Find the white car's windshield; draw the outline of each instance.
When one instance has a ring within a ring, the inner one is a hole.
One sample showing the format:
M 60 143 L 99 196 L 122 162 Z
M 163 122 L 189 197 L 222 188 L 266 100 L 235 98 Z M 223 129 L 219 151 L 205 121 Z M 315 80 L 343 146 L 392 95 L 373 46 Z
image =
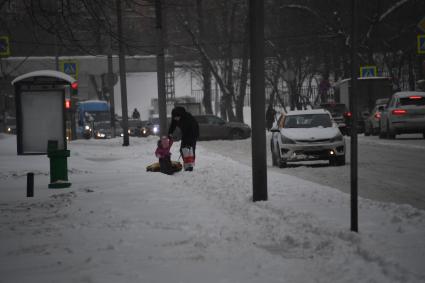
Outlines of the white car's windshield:
M 284 128 L 302 128 L 325 127 L 332 127 L 332 122 L 328 114 L 303 114 L 299 115 L 291 115 L 286 117 L 285 121 Z

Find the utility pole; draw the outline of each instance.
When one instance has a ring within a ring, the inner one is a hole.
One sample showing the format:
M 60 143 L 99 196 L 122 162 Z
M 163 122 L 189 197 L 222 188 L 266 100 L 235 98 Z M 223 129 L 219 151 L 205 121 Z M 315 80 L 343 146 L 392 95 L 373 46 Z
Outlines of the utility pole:
M 156 35 L 157 39 L 157 44 L 156 48 L 157 56 L 157 73 L 158 95 L 158 107 L 160 123 L 160 136 L 167 135 L 167 119 L 166 100 L 165 77 L 165 70 L 164 47 L 164 40 L 163 15 L 161 0 L 155 0 L 156 25 L 157 33 Z
M 54 18 L 56 28 L 54 38 L 55 57 L 55 70 L 58 71 L 59 71 L 60 67 L 59 66 L 59 60 L 58 41 L 58 37 L 59 27 L 58 29 L 59 23 L 59 12 L 60 14 L 58 2 L 59 1 L 55 0 L 55 11 L 54 16 L 55 14 L 55 20 Z
M 357 131 L 358 119 L 357 106 L 358 100 L 357 96 L 358 90 L 358 81 L 357 83 L 359 68 L 358 59 L 357 55 L 358 49 L 358 42 L 357 44 L 358 36 L 358 0 L 351 0 L 352 15 L 351 22 L 351 77 L 350 106 L 352 115 L 351 136 L 351 153 L 350 157 L 351 161 L 350 169 L 351 182 L 350 180 L 351 188 L 351 231 L 358 232 L 358 146 Z
M 112 133 L 112 137 L 114 138 L 116 133 L 115 132 L 115 112 L 114 91 L 114 79 L 113 66 L 112 45 L 112 39 L 110 36 L 109 44 L 107 60 L 108 62 L 108 85 L 109 93 L 110 113 L 110 120 Z
M 264 0 L 249 0 L 250 34 L 250 50 L 251 70 L 250 74 L 251 88 L 251 110 L 252 132 L 252 163 L 253 185 L 253 201 L 263 201 L 267 200 L 267 166 L 266 162 L 265 111 L 265 81 L 264 58 Z
M 127 98 L 126 75 L 125 57 L 122 33 L 122 23 L 121 4 L 121 0 L 116 0 L 117 12 L 118 39 L 119 51 L 119 65 L 120 79 L 121 93 L 122 115 L 123 141 L 123 146 L 129 146 L 128 122 L 128 113 Z

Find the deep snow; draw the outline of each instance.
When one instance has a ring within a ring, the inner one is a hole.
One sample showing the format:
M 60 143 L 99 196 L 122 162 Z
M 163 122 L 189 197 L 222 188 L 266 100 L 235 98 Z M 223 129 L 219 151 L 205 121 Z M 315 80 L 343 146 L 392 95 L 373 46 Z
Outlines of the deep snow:
M 71 154 L 68 163 L 71 188 L 58 190 L 48 189 L 49 175 L 49 162 L 47 156 L 16 156 L 16 137 L 0 134 L 0 282 L 266 282 L 425 282 L 424 260 L 425 256 L 425 211 L 402 205 L 375 202 L 365 199 L 359 199 L 359 233 L 350 232 L 350 196 L 334 189 L 283 174 L 268 171 L 268 187 L 269 201 L 252 203 L 251 167 L 226 157 L 226 152 L 217 155 L 198 143 L 195 172 L 181 172 L 172 176 L 146 172 L 145 166 L 155 161 L 154 153 L 157 137 L 130 139 L 130 147 L 121 147 L 122 139 L 103 140 L 80 140 L 69 143 Z M 25 198 L 26 172 L 35 172 L 35 198 Z M 173 159 L 178 159 L 178 144 L 173 145 Z M 236 150 L 239 142 L 245 141 L 234 141 Z

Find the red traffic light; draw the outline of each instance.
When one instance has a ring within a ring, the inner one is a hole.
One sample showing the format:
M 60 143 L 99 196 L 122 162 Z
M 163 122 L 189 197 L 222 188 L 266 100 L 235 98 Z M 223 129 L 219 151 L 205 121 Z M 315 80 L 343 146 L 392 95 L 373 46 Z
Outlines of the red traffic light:
M 71 84 L 71 88 L 74 90 L 77 90 L 78 88 L 78 82 L 74 82 Z

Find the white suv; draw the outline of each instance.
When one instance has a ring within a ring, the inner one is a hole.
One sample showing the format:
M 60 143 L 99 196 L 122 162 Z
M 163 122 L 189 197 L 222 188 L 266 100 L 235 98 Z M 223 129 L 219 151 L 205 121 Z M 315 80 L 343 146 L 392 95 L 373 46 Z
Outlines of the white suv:
M 316 110 L 292 111 L 287 114 L 280 117 L 276 125 L 272 129 L 271 150 L 273 166 L 285 167 L 289 161 L 290 162 L 316 160 L 329 160 L 331 165 L 345 165 L 345 141 L 343 136 L 338 128 L 337 124 L 333 121 L 330 113 L 323 109 L 314 109 Z

